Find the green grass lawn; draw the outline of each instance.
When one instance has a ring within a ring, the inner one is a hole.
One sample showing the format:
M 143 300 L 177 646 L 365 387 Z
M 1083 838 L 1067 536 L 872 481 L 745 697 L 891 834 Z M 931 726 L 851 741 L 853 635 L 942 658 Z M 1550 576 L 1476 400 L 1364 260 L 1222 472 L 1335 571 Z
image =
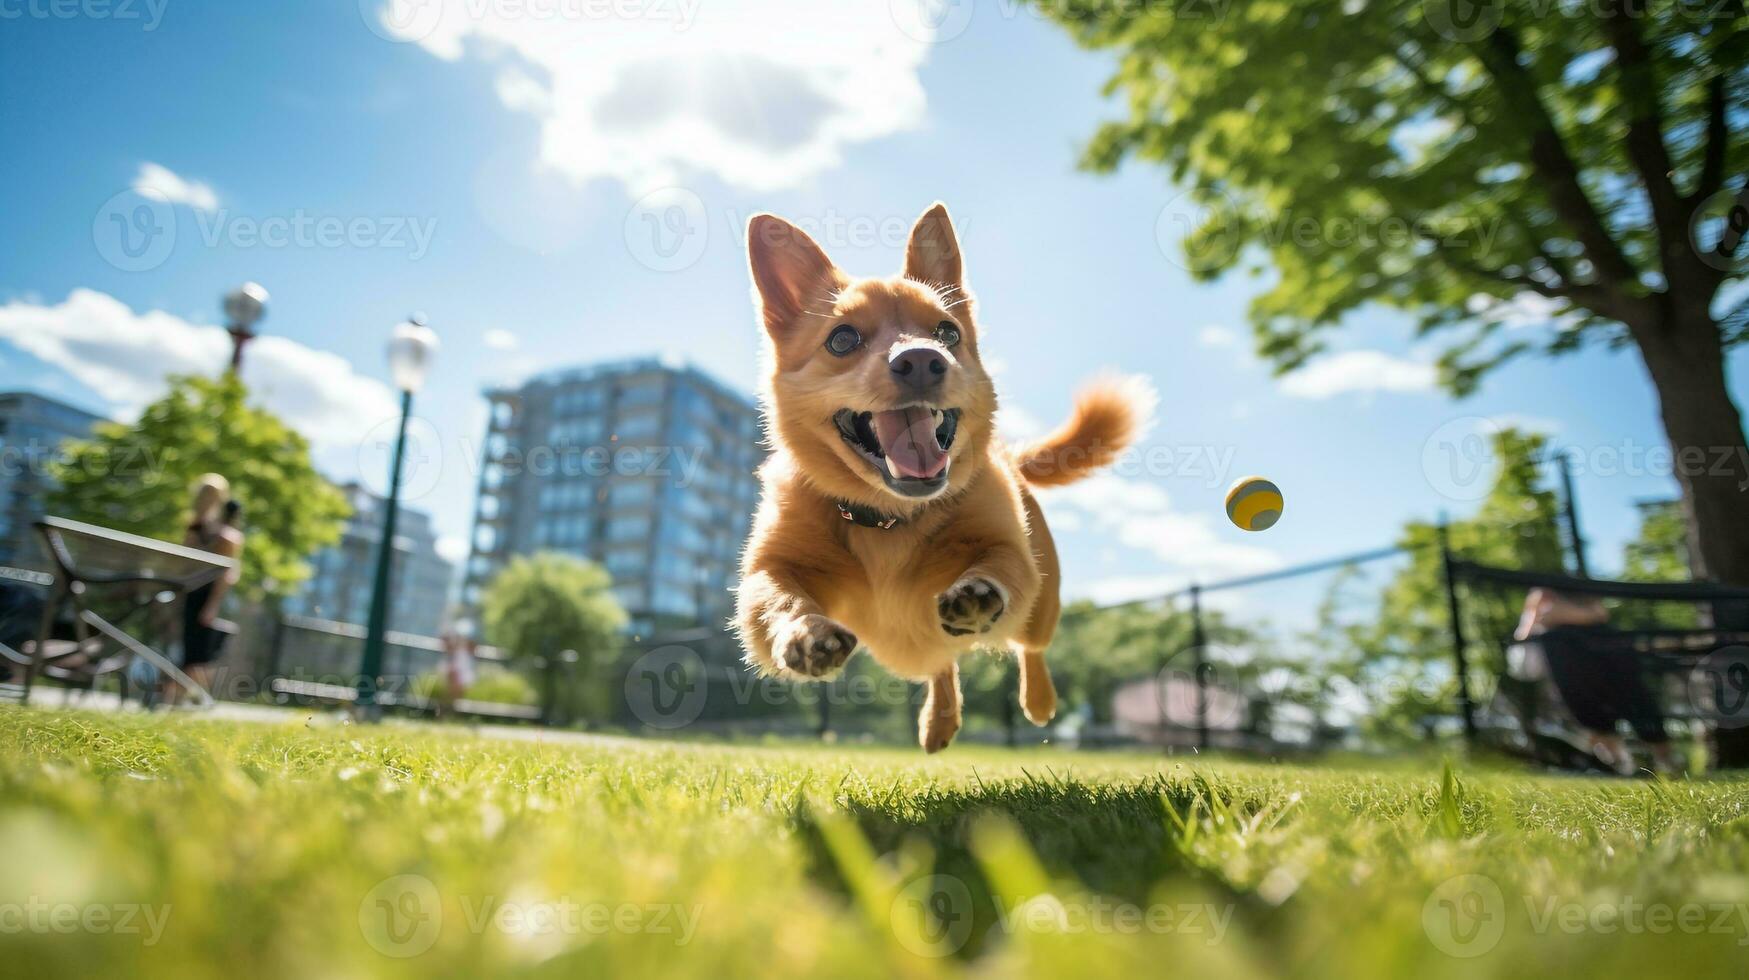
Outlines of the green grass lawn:
M 716 747 L 649 742 L 545 743 L 487 739 L 433 726 L 232 723 L 187 716 L 109 716 L 0 708 L 0 973 L 15 976 L 333 977 L 391 975 L 814 976 L 975 974 L 1431 976 L 1727 976 L 1749 964 L 1749 782 L 1720 780 L 1660 783 L 1538 777 L 1437 767 L 1330 768 L 955 747 L 940 758 L 909 751 L 803 747 Z

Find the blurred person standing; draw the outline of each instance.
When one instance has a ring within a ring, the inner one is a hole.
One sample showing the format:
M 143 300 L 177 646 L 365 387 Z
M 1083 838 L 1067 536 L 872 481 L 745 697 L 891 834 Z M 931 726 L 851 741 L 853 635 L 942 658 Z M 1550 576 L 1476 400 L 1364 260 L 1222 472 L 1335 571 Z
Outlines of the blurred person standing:
M 241 505 L 230 499 L 230 485 L 224 476 L 209 472 L 197 480 L 194 488 L 190 520 L 185 530 L 182 545 L 234 560 L 235 564 L 229 571 L 212 582 L 191 591 L 184 597 L 182 670 L 204 688 L 209 684 L 228 633 L 215 626 L 223 598 L 239 579 L 245 536 L 241 529 Z M 179 688 L 166 680 L 164 695 L 173 704 L 179 696 Z
M 443 706 L 446 711 L 451 710 L 473 684 L 477 676 L 475 642 L 464 630 L 452 629 L 444 633 L 443 644 L 445 663 L 446 699 Z

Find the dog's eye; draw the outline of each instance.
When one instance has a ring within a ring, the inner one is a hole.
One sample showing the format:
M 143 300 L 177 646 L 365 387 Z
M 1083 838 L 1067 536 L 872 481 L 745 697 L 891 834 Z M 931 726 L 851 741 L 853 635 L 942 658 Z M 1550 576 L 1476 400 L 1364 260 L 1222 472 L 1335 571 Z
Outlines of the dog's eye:
M 958 344 L 961 338 L 960 329 L 950 321 L 942 321 L 937 326 L 934 333 L 936 339 L 946 347 L 950 348 Z
M 828 351 L 837 356 L 845 356 L 860 346 L 862 339 L 860 333 L 852 326 L 848 324 L 841 324 L 834 329 L 828 337 L 825 345 Z

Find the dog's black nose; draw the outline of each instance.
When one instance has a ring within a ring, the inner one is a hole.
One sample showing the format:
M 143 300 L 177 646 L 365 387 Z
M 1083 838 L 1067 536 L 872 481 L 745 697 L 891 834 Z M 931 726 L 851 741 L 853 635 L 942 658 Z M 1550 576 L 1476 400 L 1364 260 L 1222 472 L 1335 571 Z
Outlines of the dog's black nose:
M 895 380 L 900 386 L 912 389 L 925 389 L 941 383 L 945 376 L 948 368 L 946 360 L 938 351 L 928 347 L 914 347 L 899 352 L 890 357 L 889 366 Z

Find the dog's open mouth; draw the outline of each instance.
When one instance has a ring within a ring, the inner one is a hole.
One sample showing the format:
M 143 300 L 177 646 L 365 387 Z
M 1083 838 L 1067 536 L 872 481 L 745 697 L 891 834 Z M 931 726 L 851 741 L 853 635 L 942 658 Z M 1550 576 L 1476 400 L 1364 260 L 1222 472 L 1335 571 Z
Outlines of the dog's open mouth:
M 960 414 L 960 409 L 941 409 L 923 405 L 910 406 L 874 412 L 859 412 L 843 408 L 832 418 L 842 438 L 879 471 L 889 488 L 904 496 L 929 496 L 945 485 L 950 463 L 948 452 L 953 443 Z

